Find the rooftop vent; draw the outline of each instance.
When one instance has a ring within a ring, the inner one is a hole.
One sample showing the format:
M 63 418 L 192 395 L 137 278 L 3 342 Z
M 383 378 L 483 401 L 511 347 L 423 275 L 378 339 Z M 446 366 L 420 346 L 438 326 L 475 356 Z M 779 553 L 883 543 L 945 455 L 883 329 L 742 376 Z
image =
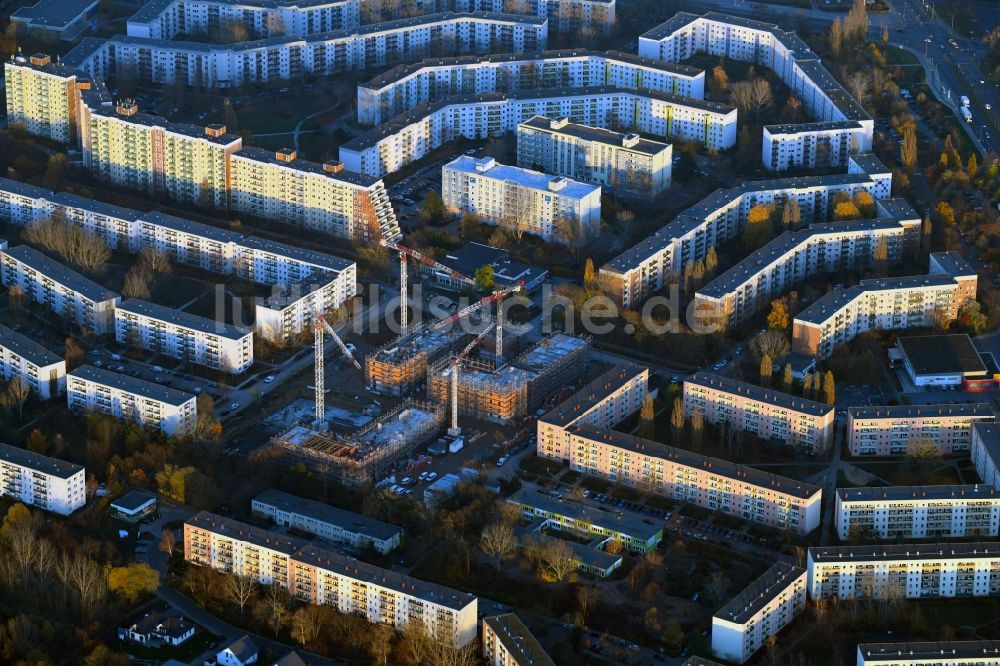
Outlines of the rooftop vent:
M 328 173 L 339 173 L 344 170 L 344 166 L 342 162 L 335 160 L 331 160 L 323 163 L 323 170 Z
M 138 105 L 134 99 L 125 99 L 118 102 L 115 108 L 118 115 L 129 117 L 129 116 L 133 116 L 138 113 L 139 109 Z
M 289 162 L 294 161 L 297 157 L 297 153 L 295 150 L 287 148 L 283 148 L 275 152 L 275 156 L 278 161 L 285 162 Z
M 569 117 L 561 117 L 563 118 L 554 119 L 550 120 L 550 129 L 561 129 L 565 127 L 569 124 Z
M 38 66 L 45 66 L 51 64 L 51 57 L 47 54 L 42 53 L 38 53 L 31 56 L 30 59 L 31 64 Z
M 624 136 L 622 140 L 622 146 L 628 148 L 636 146 L 640 141 L 640 135 L 636 133 L 629 133 Z
M 219 137 L 225 134 L 227 130 L 226 126 L 222 124 L 213 124 L 205 126 L 205 135 L 212 137 Z

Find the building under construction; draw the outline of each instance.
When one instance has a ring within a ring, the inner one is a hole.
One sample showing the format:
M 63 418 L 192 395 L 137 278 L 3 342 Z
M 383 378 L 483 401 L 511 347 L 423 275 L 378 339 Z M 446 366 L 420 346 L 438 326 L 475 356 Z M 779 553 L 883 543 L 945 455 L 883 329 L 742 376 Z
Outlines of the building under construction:
M 574 381 L 585 369 L 589 339 L 557 334 L 545 339 L 497 371 L 493 362 L 480 359 L 467 359 L 459 365 L 457 388 L 459 413 L 476 419 L 505 424 L 528 413 L 543 401 L 548 394 L 560 386 Z M 448 356 L 434 363 L 427 369 L 427 391 L 430 398 L 441 404 L 450 404 L 452 387 L 452 357 Z
M 444 426 L 445 406 L 424 403 L 408 400 L 360 430 L 349 434 L 339 434 L 321 431 L 305 426 L 297 426 L 272 440 L 272 448 L 294 464 L 303 463 L 309 471 L 348 485 L 367 485 L 383 478 L 402 466 L 418 447 L 433 439 Z
M 365 358 L 365 372 L 366 384 L 374 391 L 389 395 L 401 396 L 411 391 L 425 379 L 429 364 L 455 346 L 465 336 L 458 326 L 451 330 L 439 332 L 424 328 L 384 346 Z

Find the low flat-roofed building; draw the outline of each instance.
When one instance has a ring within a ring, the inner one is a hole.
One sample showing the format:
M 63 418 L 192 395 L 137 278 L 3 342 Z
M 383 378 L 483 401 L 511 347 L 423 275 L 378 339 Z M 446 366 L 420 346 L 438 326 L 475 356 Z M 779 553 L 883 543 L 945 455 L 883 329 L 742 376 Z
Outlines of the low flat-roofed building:
M 537 490 L 522 488 L 509 497 L 506 501 L 520 508 L 524 517 L 533 520 L 542 519 L 548 522 L 547 528 L 594 537 L 619 541 L 623 547 L 632 552 L 646 553 L 655 548 L 662 539 L 662 527 L 639 519 L 594 508 L 569 500 L 557 499 Z
M 899 337 L 896 344 L 903 362 L 903 366 L 914 385 L 918 387 L 933 385 L 958 385 L 968 378 L 979 378 L 987 375 L 987 369 L 975 345 L 968 334 L 952 334 L 944 335 Z
M 349 544 L 358 549 L 372 548 L 382 554 L 386 554 L 399 545 L 403 532 L 401 528 L 367 516 L 296 496 L 274 489 L 268 489 L 251 500 L 251 508 L 254 514 L 268 517 L 278 525 L 293 527 L 330 541 Z
M 135 523 L 156 512 L 158 503 L 155 495 L 145 491 L 133 489 L 111 503 L 110 507 L 114 517 L 125 522 Z
M 1000 596 L 1000 542 L 976 542 L 877 544 L 872 545 L 811 547 L 807 550 L 809 596 L 814 600 L 837 597 L 842 600 L 870 598 L 933 598 Z
M 858 644 L 857 649 L 857 659 L 856 666 L 1000 666 L 1000 641 L 985 640 L 965 641 L 877 643 Z
M 25 27 L 29 30 L 43 31 L 65 41 L 70 41 L 87 31 L 98 15 L 99 0 L 39 0 L 33 4 L 16 9 L 10 16 L 11 22 Z
M 978 421 L 972 424 L 972 439 L 970 457 L 981 480 L 987 484 L 1000 487 L 1000 426 L 996 422 Z
M 852 538 L 908 539 L 938 537 L 952 538 L 997 536 L 1000 531 L 1000 491 L 988 484 L 936 485 L 881 487 L 837 488 L 835 515 L 837 533 L 841 540 Z
M 720 425 L 727 422 L 730 427 L 746 432 L 764 440 L 779 441 L 815 454 L 824 452 L 832 442 L 835 412 L 832 406 L 718 375 L 699 371 L 684 381 L 683 396 L 685 417 L 690 417 L 697 408 L 707 422 Z
M 931 445 L 941 454 L 965 453 L 970 451 L 972 423 L 978 421 L 994 421 L 995 415 L 993 407 L 985 403 L 972 404 L 943 404 L 876 406 L 857 406 L 848 408 L 847 434 L 851 454 L 857 456 L 876 456 L 905 455 L 913 453 L 914 447 L 923 447 Z
M 183 437 L 193 433 L 197 423 L 197 411 L 196 396 L 152 382 L 84 364 L 67 375 L 67 401 L 69 409 L 103 413 L 125 421 L 136 422 L 144 426 L 159 429 L 168 435 Z
M 5 381 L 11 381 L 15 378 L 19 378 L 43 401 L 64 393 L 66 386 L 66 365 L 64 360 L 32 339 L 0 324 L 0 373 Z
M 494 285 L 499 288 L 508 288 L 524 281 L 524 291 L 529 292 L 538 288 L 550 276 L 546 269 L 510 259 L 509 250 L 474 242 L 471 242 L 461 247 L 435 258 L 437 262 L 467 277 L 473 278 L 478 269 L 487 265 L 492 267 Z M 455 279 L 449 272 L 421 264 L 420 269 L 423 273 L 430 276 L 438 285 L 451 289 L 465 290 L 467 286 L 465 282 Z
M 515 613 L 484 617 L 482 621 L 483 656 L 489 666 L 555 666 L 555 663 Z
M 793 620 L 806 607 L 806 569 L 779 562 L 771 566 L 766 572 L 735 596 L 713 615 L 711 632 L 712 650 L 717 657 L 743 664 L 772 637 Z
M 0 496 L 6 496 L 28 505 L 63 515 L 68 515 L 86 503 L 85 474 L 84 467 L 55 458 L 46 456 L 0 442 Z

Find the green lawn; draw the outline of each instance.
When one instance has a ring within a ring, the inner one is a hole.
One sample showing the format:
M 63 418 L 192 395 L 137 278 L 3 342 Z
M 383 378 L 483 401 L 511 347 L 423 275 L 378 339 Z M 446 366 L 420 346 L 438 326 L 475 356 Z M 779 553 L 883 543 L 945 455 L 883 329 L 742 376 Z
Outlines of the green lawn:
M 318 110 L 334 105 L 337 101 L 335 96 L 324 94 L 313 97 L 292 101 L 285 98 L 268 99 L 263 101 L 242 106 L 237 111 L 239 127 L 251 130 L 255 135 L 289 131 L 293 130 L 299 121 Z

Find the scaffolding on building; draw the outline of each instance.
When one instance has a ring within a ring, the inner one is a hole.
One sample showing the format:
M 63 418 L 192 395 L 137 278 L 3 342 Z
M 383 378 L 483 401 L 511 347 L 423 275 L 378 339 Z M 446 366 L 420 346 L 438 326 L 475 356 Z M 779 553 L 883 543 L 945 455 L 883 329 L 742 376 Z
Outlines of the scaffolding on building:
M 458 326 L 445 331 L 437 331 L 425 327 L 414 331 L 405 337 L 387 344 L 367 356 L 365 360 L 365 382 L 372 390 L 388 395 L 401 396 L 411 391 L 425 378 L 429 364 L 461 342 L 466 335 Z
M 405 463 L 418 447 L 433 439 L 445 424 L 446 411 L 443 405 L 407 400 L 360 430 L 349 434 L 330 433 L 299 425 L 273 439 L 270 447 L 295 464 L 302 463 L 312 473 L 347 485 L 364 486 L 380 480 Z

